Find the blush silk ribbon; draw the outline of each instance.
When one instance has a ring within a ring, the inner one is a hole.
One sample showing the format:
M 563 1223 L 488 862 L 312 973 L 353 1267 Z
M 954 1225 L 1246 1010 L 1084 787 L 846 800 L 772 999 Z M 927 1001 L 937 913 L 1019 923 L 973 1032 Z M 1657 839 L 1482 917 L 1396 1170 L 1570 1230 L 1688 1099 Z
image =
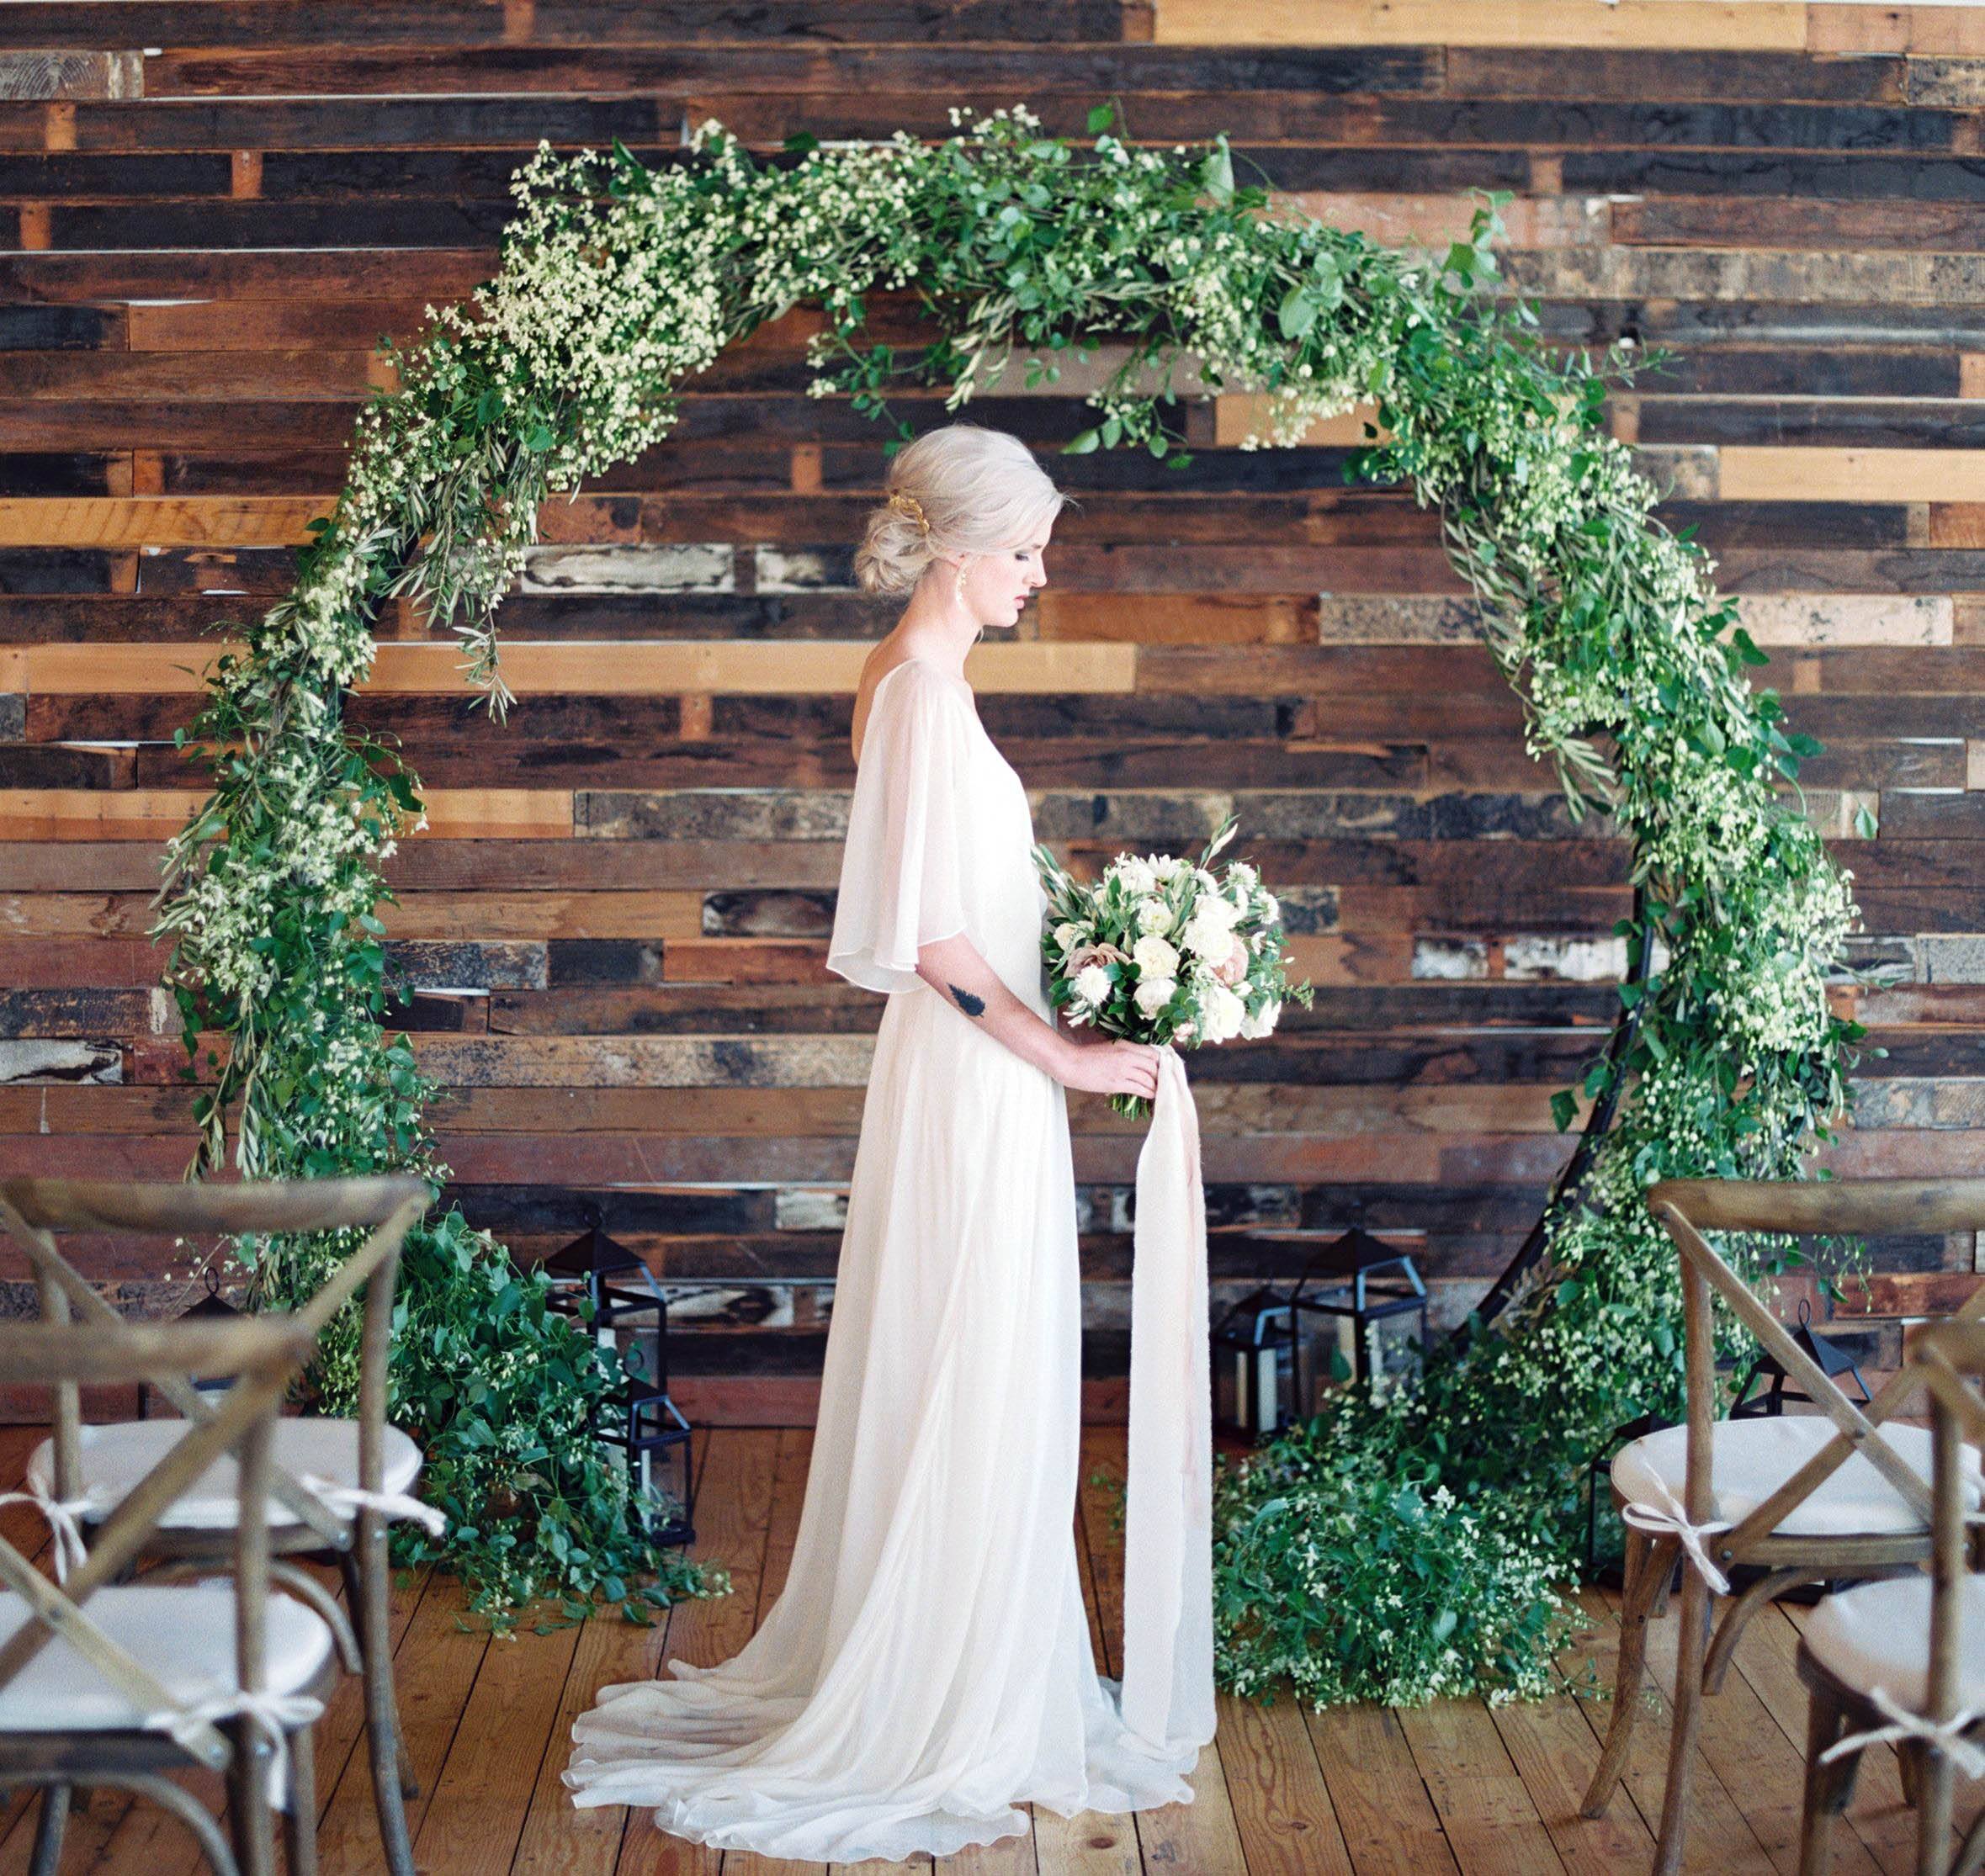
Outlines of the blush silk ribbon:
M 1159 1083 L 1150 1124 L 1136 1168 L 1121 1710 L 1127 1727 L 1157 1752 L 1177 1758 L 1207 1743 L 1214 1735 L 1211 1560 L 1212 1471 L 1207 1243 L 1198 1116 L 1184 1067 L 1176 1048 L 1160 1047 Z

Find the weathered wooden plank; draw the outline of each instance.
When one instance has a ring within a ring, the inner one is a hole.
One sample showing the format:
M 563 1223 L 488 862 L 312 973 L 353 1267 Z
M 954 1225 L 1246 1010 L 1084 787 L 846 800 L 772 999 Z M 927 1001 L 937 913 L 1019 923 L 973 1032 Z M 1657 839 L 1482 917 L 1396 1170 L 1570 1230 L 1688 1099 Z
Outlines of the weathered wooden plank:
M 895 45 L 886 47 L 783 46 L 747 40 L 719 46 L 677 44 L 661 51 L 634 47 L 429 46 L 416 53 L 386 50 L 167 51 L 146 68 L 147 98 L 304 94 L 550 93 L 597 96 L 702 91 L 712 85 L 786 93 L 830 93 L 868 86 L 960 96 L 1011 92 L 1102 95 L 1117 89 L 1245 89 L 1255 83 L 1298 91 L 1426 93 L 1439 87 L 1439 55 L 1427 45 L 1226 53 L 1164 45 L 1088 47 L 1080 60 L 1045 56 L 1024 46 Z
M 204 790 L 0 789 L 0 840 L 108 840 L 161 842 L 180 831 L 207 797 Z M 423 798 L 430 832 L 460 837 L 558 839 L 572 832 L 572 794 L 567 790 L 480 789 L 466 791 L 434 790 Z
M 309 522 L 326 512 L 333 501 L 316 496 L 236 496 L 159 497 L 0 496 L 0 545 L 33 544 L 112 546 L 300 543 L 309 539 Z
M 1250 1876 L 1352 1876 L 1354 1867 L 1302 1714 L 1285 1691 L 1269 1706 L 1223 1693 L 1218 1697 L 1219 1741 L 1223 1766 Z
M 644 645 L 537 645 L 511 641 L 502 648 L 504 679 L 518 694 L 768 693 L 852 692 L 869 647 L 862 644 L 795 644 L 658 643 Z M 185 644 L 34 644 L 0 653 L 0 685 L 38 694 L 96 693 L 109 690 L 194 696 L 206 689 Z M 986 690 L 1129 692 L 1135 683 L 1137 649 L 1131 645 L 1008 643 L 982 645 L 966 661 L 968 681 Z M 374 670 L 364 687 L 368 692 L 464 695 L 459 645 L 387 642 L 380 644 Z
M 1304 1718 L 1356 1876 L 1454 1876 L 1456 1862 L 1395 1714 L 1388 1709 L 1360 1705 L 1304 1711 Z
M 144 60 L 126 37 L 116 50 L 10 50 L 0 55 L 0 98 L 13 103 L 92 99 L 135 99 L 144 93 Z
M 1154 38 L 1159 45 L 1298 46 L 1334 45 L 1430 45 L 1545 48 L 1578 47 L 1798 50 L 1807 45 L 1806 7 L 1785 0 L 1753 0 L 1738 6 L 1706 0 L 1528 0 L 1520 10 L 1491 0 L 1260 0 L 1239 18 L 1213 0 L 1157 0 Z
M 460 298 L 494 273 L 496 255 L 493 243 L 462 248 L 397 252 L 389 249 L 340 253 L 279 249 L 256 252 L 187 252 L 0 253 L 0 299 L 12 304 L 75 304 L 108 300 L 187 297 L 257 299 L 295 295 L 323 298 Z

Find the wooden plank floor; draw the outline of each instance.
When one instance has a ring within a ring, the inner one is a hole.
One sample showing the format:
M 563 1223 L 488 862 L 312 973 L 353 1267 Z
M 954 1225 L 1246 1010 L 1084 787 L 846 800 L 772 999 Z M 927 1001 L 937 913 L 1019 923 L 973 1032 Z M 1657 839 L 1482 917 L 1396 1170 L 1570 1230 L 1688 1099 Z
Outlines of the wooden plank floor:
M 1492 1709 L 1478 1700 L 1400 1712 L 1368 1707 L 1308 1714 L 1285 1697 L 1269 1707 L 1223 1698 L 1219 1739 L 1202 1755 L 1194 1804 L 1126 1818 L 1036 1815 L 1031 1833 L 942 1861 L 949 1876 L 1612 1876 L 1648 1867 L 1666 1767 L 1666 1704 L 1643 1714 L 1624 1789 L 1605 1819 L 1576 1815 L 1611 1708 L 1569 1697 Z M 653 1674 L 666 1655 L 709 1663 L 735 1651 L 783 1582 L 802 1499 L 810 1434 L 804 1429 L 722 1428 L 697 1436 L 703 1547 L 731 1564 L 733 1596 L 679 1608 L 653 1630 L 607 1619 L 552 1634 L 496 1641 L 459 1625 L 459 1594 L 446 1578 L 422 1577 L 395 1592 L 396 1665 L 402 1709 L 422 1794 L 409 1809 L 422 1876 L 804 1876 L 827 1868 L 710 1851 L 659 1833 L 645 1813 L 572 1808 L 560 1782 L 572 1719 L 602 1683 Z M 1752 1626 L 1723 1693 L 1706 1704 L 1686 1869 L 1704 1876 L 1796 1876 L 1805 1698 L 1791 1667 L 1802 1611 L 1771 1608 Z M 317 1732 L 321 1847 L 324 1876 L 377 1876 L 380 1861 L 354 1683 L 343 1682 Z M 62 1868 L 127 1876 L 196 1876 L 202 1866 L 185 1831 L 152 1807 L 98 1792 L 78 1804 Z M 1903 1805 L 1895 1757 L 1887 1748 L 1869 1755 L 1835 1860 L 1838 1876 L 1908 1876 L 1913 1868 L 1913 1816 Z M 1113 1669 L 1121 1607 L 1120 1548 L 1102 1492 L 1085 1481 L 1076 1534 L 1098 1658 Z M 34 1820 L 21 1798 L 0 1802 L 0 1876 L 26 1872 Z M 1615 1599 L 1587 1591 L 1590 1630 L 1573 1656 L 1611 1677 Z M 1083 1473 L 1122 1472 L 1122 1433 L 1101 1428 L 1085 1435 Z M 17 1482 L 34 1433 L 0 1428 L 0 1481 Z M 28 1547 L 40 1540 L 32 1513 L 8 1507 L 0 1534 Z M 1675 1623 L 1653 1628 L 1657 1673 L 1671 1672 Z

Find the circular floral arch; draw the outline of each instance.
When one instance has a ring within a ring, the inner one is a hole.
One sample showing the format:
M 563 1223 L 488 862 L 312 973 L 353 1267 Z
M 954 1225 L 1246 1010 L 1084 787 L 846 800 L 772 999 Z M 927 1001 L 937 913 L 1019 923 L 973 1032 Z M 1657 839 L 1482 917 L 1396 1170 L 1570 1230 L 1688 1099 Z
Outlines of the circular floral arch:
M 948 140 L 824 146 L 803 135 L 763 164 L 713 120 L 675 165 L 650 170 L 627 153 L 539 156 L 517 176 L 499 273 L 466 306 L 442 309 L 359 421 L 348 485 L 300 557 L 297 585 L 219 659 L 190 741 L 213 752 L 213 795 L 167 851 L 169 972 L 192 1050 L 212 1052 L 195 1170 L 302 1177 L 411 1169 L 444 1184 L 422 1111 L 433 1090 L 389 1015 L 380 865 L 421 815 L 417 778 L 343 715 L 373 660 L 379 608 L 404 596 L 461 637 L 469 679 L 506 707 L 495 617 L 535 538 L 539 504 L 665 438 L 679 417 L 679 390 L 735 341 L 796 307 L 819 310 L 809 390 L 880 417 L 894 384 L 945 385 L 953 411 L 1022 358 L 1032 382 L 1107 341 L 1123 352 L 1068 451 L 1135 448 L 1184 463 L 1174 370 L 1189 358 L 1204 388 L 1259 395 L 1266 430 L 1242 448 L 1295 445 L 1318 419 L 1371 403 L 1379 419 L 1345 479 L 1412 486 L 1474 594 L 1486 642 L 1526 704 L 1527 747 L 1557 766 L 1574 814 L 1602 808 L 1633 854 L 1621 1024 L 1582 1087 L 1602 1116 L 1494 1319 L 1431 1351 L 1421 1378 L 1377 1403 L 1351 1395 L 1223 1484 L 1218 1558 L 1223 1669 L 1244 1689 L 1289 1671 L 1308 1697 L 1405 1700 L 1470 1688 L 1544 1685 L 1585 1460 L 1615 1425 L 1675 1396 L 1680 1341 L 1668 1250 L 1637 1195 L 1659 1176 L 1792 1176 L 1842 1103 L 1856 1029 L 1830 1014 L 1823 983 L 1855 914 L 1845 877 L 1775 784 L 1818 745 L 1789 734 L 1702 551 L 1653 518 L 1656 493 L 1603 425 L 1606 384 L 1654 361 L 1546 353 L 1531 307 L 1494 294 L 1499 195 L 1441 258 L 1389 251 L 1235 184 L 1227 142 L 1167 151 L 1126 144 L 1099 108 L 1080 147 L 1018 106 L 960 127 Z M 452 1521 L 435 1548 L 497 1618 L 548 1593 L 571 1604 L 717 1587 L 641 1534 L 586 1426 L 616 1379 L 587 1335 L 545 1307 L 545 1284 L 451 1207 L 409 1239 L 393 1408 L 428 1449 L 428 1488 Z M 248 1245 L 258 1294 L 277 1301 L 311 1286 L 339 1243 Z M 868 336 L 868 298 L 914 293 L 936 337 L 910 351 Z M 352 1395 L 352 1349 L 333 1346 L 319 1380 L 329 1403 Z

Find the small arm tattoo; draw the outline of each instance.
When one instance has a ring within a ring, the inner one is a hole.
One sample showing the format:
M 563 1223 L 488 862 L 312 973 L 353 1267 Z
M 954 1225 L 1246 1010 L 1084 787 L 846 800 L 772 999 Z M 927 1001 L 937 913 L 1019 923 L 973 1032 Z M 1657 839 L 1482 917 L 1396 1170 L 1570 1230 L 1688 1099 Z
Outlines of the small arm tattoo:
M 954 999 L 961 1009 L 968 1015 L 975 1017 L 982 1015 L 985 1009 L 985 1000 L 953 983 L 949 988 Z

